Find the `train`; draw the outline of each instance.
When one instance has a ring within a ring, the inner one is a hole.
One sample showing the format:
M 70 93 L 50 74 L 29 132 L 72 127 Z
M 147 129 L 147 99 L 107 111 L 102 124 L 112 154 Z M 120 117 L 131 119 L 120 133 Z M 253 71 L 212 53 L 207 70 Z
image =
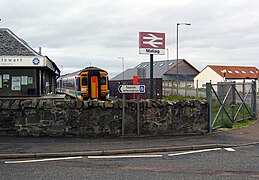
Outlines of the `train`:
M 60 76 L 57 80 L 57 90 L 56 88 L 57 93 L 63 93 L 69 96 L 83 100 L 93 99 L 104 100 L 108 100 L 109 96 L 109 80 L 107 71 L 104 70 L 100 68 L 94 67 L 90 66 L 92 67 L 87 67 L 79 71 Z

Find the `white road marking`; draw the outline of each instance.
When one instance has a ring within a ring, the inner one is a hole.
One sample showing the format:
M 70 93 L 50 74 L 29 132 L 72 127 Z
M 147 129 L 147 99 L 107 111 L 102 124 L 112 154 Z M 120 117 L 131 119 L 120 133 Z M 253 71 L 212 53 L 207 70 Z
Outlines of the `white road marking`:
M 222 149 L 220 148 L 215 148 L 213 149 L 205 149 L 201 150 L 191 151 L 179 153 L 172 154 L 168 154 L 168 156 L 176 156 L 190 154 L 199 153 L 212 151 L 216 151 Z
M 232 152 L 236 151 L 232 148 L 223 148 L 228 151 Z
M 109 159 L 124 158 L 155 158 L 164 156 L 162 155 L 122 155 L 124 156 L 120 155 L 116 155 L 118 156 L 89 156 L 86 158 L 91 159 Z
M 6 161 L 5 164 L 10 164 L 25 163 L 29 163 L 38 162 L 51 161 L 64 160 L 77 159 L 81 159 L 84 157 L 80 156 L 76 156 L 78 157 L 71 157 L 55 158 L 39 159 L 31 160 L 15 161 Z

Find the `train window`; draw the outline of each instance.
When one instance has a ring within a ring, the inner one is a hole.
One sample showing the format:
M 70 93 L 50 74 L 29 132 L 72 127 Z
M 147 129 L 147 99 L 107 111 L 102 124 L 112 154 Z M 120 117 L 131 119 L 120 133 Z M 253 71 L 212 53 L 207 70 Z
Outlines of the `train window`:
M 83 75 L 82 80 L 82 86 L 87 86 L 87 77 L 84 77 Z
M 106 77 L 100 77 L 100 84 L 102 85 L 106 85 Z
M 79 91 L 80 91 L 80 79 L 78 78 L 76 78 L 76 90 Z
M 75 84 L 74 80 L 70 78 L 71 79 L 65 79 L 63 83 L 63 87 L 66 88 L 70 89 L 74 89 Z

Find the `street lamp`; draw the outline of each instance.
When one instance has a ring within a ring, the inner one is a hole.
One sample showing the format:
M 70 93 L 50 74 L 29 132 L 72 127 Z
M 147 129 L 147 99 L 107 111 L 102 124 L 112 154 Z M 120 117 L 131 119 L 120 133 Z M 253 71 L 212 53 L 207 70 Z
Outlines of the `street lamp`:
M 224 75 L 223 82 L 227 81 L 226 80 L 226 76 L 227 70 L 225 68 L 223 71 L 222 69 L 223 77 Z
M 124 79 L 124 57 L 117 57 L 122 60 L 122 72 L 123 74 L 122 73 L 123 77 L 123 81 Z
M 177 23 L 177 62 L 176 66 L 177 70 L 177 80 L 176 78 L 177 84 L 177 96 L 178 94 L 178 89 L 179 83 L 179 79 L 178 64 L 178 60 L 179 62 L 178 55 L 178 26 L 181 25 L 191 25 L 191 23 L 189 22 L 181 22 Z
M 167 49 L 167 71 L 169 68 L 169 49 L 167 47 L 166 51 Z

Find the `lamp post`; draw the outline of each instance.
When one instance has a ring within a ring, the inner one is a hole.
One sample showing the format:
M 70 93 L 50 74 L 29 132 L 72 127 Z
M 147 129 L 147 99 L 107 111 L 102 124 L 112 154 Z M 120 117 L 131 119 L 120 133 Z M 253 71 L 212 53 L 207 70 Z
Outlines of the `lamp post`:
M 169 68 L 169 49 L 167 47 L 166 51 L 167 49 L 167 71 Z
M 122 69 L 123 81 L 124 79 L 124 57 L 117 57 L 122 60 Z
M 223 71 L 222 69 L 223 77 L 223 82 L 227 81 L 226 80 L 226 76 L 227 70 L 225 68 Z
M 181 25 L 191 25 L 191 23 L 189 22 L 181 22 L 177 23 L 177 53 L 176 51 L 177 57 L 177 62 L 176 66 L 177 70 L 177 76 L 176 80 L 177 86 L 177 96 L 178 94 L 178 89 L 179 83 L 179 79 L 178 64 L 179 60 L 178 55 L 178 26 Z

